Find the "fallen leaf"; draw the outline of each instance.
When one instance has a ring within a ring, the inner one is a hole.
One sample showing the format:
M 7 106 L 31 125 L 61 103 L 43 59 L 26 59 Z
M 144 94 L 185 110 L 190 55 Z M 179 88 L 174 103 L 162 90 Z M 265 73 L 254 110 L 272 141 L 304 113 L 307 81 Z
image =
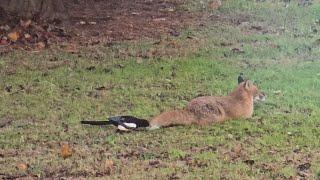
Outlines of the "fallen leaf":
M 19 163 L 17 166 L 17 168 L 21 171 L 26 171 L 28 169 L 28 165 L 24 163 Z
M 38 42 L 36 45 L 36 49 L 40 50 L 41 49 L 45 48 L 46 46 L 44 42 Z
M 16 32 L 12 32 L 7 35 L 10 40 L 14 42 L 16 42 L 19 38 L 20 37 L 19 33 L 15 31 Z
M 142 64 L 143 63 L 143 59 L 141 57 L 137 57 L 136 61 L 138 64 Z
M 114 162 L 110 159 L 107 159 L 104 164 L 103 167 L 104 165 L 105 174 L 109 174 L 108 175 L 112 174 L 115 170 Z
M 27 39 L 31 38 L 31 35 L 27 33 L 25 34 L 24 35 L 25 39 Z
M 20 25 L 25 28 L 30 26 L 30 25 L 32 22 L 30 19 L 25 21 L 21 20 L 20 21 Z
M 68 143 L 62 143 L 60 152 L 62 157 L 65 159 L 71 156 L 72 156 L 73 151 L 71 147 L 70 147 Z
M 114 166 L 114 162 L 112 160 L 108 159 L 105 161 L 105 167 L 108 168 L 112 168 Z
M 9 42 L 5 39 L 1 39 L 0 44 L 1 45 L 7 45 L 8 43 Z
M 214 10 L 219 8 L 222 4 L 221 0 L 214 0 L 208 4 L 209 9 Z

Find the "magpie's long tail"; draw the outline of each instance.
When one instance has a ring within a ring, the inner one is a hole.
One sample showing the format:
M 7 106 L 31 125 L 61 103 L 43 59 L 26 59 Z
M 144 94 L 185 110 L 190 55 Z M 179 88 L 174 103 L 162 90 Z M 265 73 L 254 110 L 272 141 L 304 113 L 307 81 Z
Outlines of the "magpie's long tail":
M 84 120 L 80 122 L 82 123 L 81 124 L 97 125 L 107 125 L 112 124 L 108 121 L 104 121 L 90 120 Z

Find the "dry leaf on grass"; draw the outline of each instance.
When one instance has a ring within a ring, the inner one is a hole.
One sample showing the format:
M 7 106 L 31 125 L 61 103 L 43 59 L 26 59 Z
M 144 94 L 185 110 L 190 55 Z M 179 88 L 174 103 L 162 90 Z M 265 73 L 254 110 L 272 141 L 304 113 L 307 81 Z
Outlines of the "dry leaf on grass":
M 24 163 L 21 163 L 17 164 L 17 169 L 21 171 L 26 171 L 28 169 L 28 165 Z
M 107 159 L 104 164 L 104 167 L 105 173 L 110 175 L 111 174 L 115 171 L 115 168 L 114 163 L 111 159 Z
M 25 28 L 29 27 L 32 22 L 30 19 L 28 20 L 24 20 L 26 21 L 20 20 L 20 25 Z
M 138 64 L 142 64 L 143 63 L 143 59 L 141 57 L 137 57 L 136 61 Z
M 8 43 L 9 42 L 5 39 L 1 39 L 0 41 L 0 45 L 7 45 Z
M 212 10 L 218 9 L 222 4 L 221 0 L 214 0 L 208 4 L 208 7 Z
M 36 49 L 39 50 L 44 49 L 46 46 L 44 42 L 38 42 L 36 45 Z
M 105 161 L 105 167 L 108 168 L 112 168 L 114 164 L 114 162 L 112 160 L 108 159 Z
M 61 158 L 62 157 L 65 159 L 71 156 L 72 156 L 73 152 L 73 150 L 68 143 L 62 143 L 60 151 Z
M 9 39 L 10 40 L 14 42 L 16 42 L 19 38 L 20 36 L 18 32 L 14 31 L 15 32 L 12 32 L 7 35 Z
M 30 39 L 31 37 L 32 36 L 28 33 L 24 34 L 24 36 L 25 39 Z

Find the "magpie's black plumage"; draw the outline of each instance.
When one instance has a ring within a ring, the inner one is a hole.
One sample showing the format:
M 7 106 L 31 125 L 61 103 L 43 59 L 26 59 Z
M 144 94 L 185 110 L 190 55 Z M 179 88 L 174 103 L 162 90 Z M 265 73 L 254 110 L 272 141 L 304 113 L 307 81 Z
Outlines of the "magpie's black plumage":
M 245 79 L 243 73 L 240 73 L 239 77 L 238 75 L 238 84 L 240 84 L 240 83 L 245 81 Z
M 84 120 L 80 122 L 82 123 L 81 124 L 97 125 L 107 125 L 112 124 L 108 121 L 104 121 L 100 120 L 102 121 L 90 120 Z
M 138 118 L 131 116 L 113 116 L 115 117 L 110 117 L 109 116 L 108 121 L 93 121 L 89 120 L 81 121 L 82 124 L 99 125 L 107 125 L 112 124 L 110 125 L 118 126 L 120 125 L 126 128 L 131 129 L 133 128 L 127 126 L 126 124 L 132 123 L 136 125 L 136 128 L 144 128 L 149 126 L 149 122 L 147 120 Z

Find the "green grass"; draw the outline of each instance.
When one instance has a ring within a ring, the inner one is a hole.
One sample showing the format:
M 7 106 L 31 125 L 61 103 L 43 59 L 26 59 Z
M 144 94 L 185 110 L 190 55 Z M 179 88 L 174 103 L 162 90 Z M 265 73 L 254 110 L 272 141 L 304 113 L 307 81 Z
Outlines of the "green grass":
M 0 129 L 0 175 L 22 175 L 26 173 L 15 168 L 20 163 L 28 163 L 28 172 L 40 177 L 51 176 L 87 176 L 94 177 L 100 174 L 109 175 L 113 178 L 131 179 L 155 178 L 159 179 L 178 177 L 186 179 L 196 178 L 201 179 L 252 179 L 287 178 L 298 176 L 298 166 L 308 162 L 312 165 L 305 171 L 310 179 L 319 178 L 320 164 L 319 118 L 320 114 L 320 73 L 319 48 L 315 43 L 320 35 L 311 29 L 320 29 L 320 25 L 316 23 L 320 16 L 320 7 L 315 1 L 313 6 L 300 7 L 293 1 L 287 9 L 280 2 L 231 1 L 227 0 L 219 10 L 211 12 L 205 8 L 201 11 L 227 17 L 222 21 L 218 22 L 208 19 L 208 25 L 200 30 L 196 28 L 183 32 L 180 38 L 171 40 L 185 45 L 180 52 L 181 56 L 172 54 L 174 48 L 163 45 L 155 45 L 151 42 L 127 42 L 115 44 L 111 47 L 96 47 L 92 50 L 83 49 L 80 54 L 70 54 L 48 50 L 37 54 L 15 51 L 0 58 L 0 117 L 9 117 L 13 119 L 12 124 Z M 105 119 L 109 116 L 121 114 L 132 115 L 148 119 L 162 111 L 177 107 L 182 107 L 191 99 L 199 95 L 225 95 L 236 86 L 236 77 L 241 72 L 256 82 L 268 97 L 266 102 L 255 106 L 254 118 L 248 120 L 240 119 L 204 127 L 193 126 L 168 128 L 150 132 L 136 132 L 125 134 L 117 134 L 114 127 L 94 127 L 79 125 L 81 119 Z M 60 142 L 68 141 L 76 151 L 70 158 L 64 159 L 59 156 Z M 147 54 L 150 49 L 159 49 L 164 55 L 153 57 L 143 57 L 141 62 L 137 62 L 136 55 L 140 52 Z M 237 26 L 227 19 L 241 19 L 243 15 L 248 17 L 244 22 Z M 56 68 L 47 68 L 51 63 L 67 61 L 67 64 Z M 108 170 L 104 165 L 106 159 L 111 159 L 115 166 Z M 8 75 L 9 68 L 14 62 L 16 70 L 14 74 Z M 242 48 L 245 53 L 232 53 L 231 48 Z M 260 31 L 252 29 L 253 24 L 263 27 Z M 191 34 L 199 40 L 191 41 L 186 37 Z M 7 92 L 4 87 L 12 86 L 11 92 Z M 94 89 L 103 86 L 107 89 L 100 91 Z M 159 164 L 151 165 L 153 160 L 158 160 Z M 220 43 L 231 43 L 226 47 Z M 240 152 L 236 147 L 241 144 Z M 253 164 L 247 164 L 250 159 Z M 127 54 L 121 55 L 124 50 Z

